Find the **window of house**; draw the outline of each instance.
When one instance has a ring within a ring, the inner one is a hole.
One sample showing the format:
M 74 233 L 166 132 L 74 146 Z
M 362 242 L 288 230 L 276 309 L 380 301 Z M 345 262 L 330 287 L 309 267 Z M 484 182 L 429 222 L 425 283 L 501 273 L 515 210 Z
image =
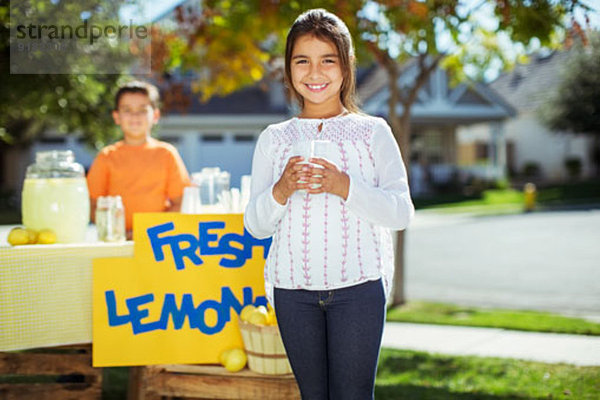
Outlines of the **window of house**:
M 237 142 L 254 142 L 255 140 L 255 136 L 252 134 L 238 134 L 234 135 L 234 141 Z
M 224 136 L 221 134 L 203 134 L 200 140 L 203 142 L 212 142 L 210 143 L 223 142 L 224 140 Z
M 41 143 L 48 144 L 64 144 L 66 140 L 65 139 L 64 137 L 44 137 L 39 140 Z
M 423 132 L 421 136 L 421 140 L 418 141 L 423 143 L 419 146 L 422 150 L 428 162 L 432 164 L 442 163 L 444 159 L 443 154 L 444 154 L 442 132 L 434 129 L 430 129 Z
M 489 143 L 479 141 L 475 143 L 475 156 L 476 160 L 480 160 L 487 159 L 489 155 Z

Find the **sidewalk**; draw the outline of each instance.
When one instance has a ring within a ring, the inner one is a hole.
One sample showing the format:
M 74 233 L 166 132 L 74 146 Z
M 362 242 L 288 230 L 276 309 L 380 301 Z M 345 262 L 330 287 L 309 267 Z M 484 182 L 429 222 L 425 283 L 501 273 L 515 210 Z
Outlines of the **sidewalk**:
M 452 355 L 464 355 L 490 357 L 511 358 L 551 363 L 564 363 L 582 366 L 600 366 L 600 337 L 580 335 L 528 332 L 490 328 L 486 328 L 387 322 L 385 328 L 383 338 L 383 347 L 409 350 L 413 350 Z

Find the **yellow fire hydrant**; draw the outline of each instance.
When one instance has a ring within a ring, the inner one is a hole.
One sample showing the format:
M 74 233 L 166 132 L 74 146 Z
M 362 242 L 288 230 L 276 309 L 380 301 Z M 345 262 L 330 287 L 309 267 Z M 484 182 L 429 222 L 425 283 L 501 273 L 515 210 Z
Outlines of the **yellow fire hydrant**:
M 530 212 L 534 210 L 536 205 L 536 199 L 537 193 L 535 184 L 531 183 L 526 183 L 524 187 L 524 207 L 526 212 Z

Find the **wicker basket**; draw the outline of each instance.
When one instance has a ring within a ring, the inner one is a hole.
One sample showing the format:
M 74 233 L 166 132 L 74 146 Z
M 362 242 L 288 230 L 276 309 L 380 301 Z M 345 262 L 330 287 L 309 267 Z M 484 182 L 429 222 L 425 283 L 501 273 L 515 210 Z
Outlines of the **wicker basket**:
M 247 354 L 249 370 L 259 373 L 273 375 L 277 375 L 290 374 L 292 371 L 281 338 L 278 327 L 276 326 L 258 326 L 240 320 L 239 324 L 245 349 Z

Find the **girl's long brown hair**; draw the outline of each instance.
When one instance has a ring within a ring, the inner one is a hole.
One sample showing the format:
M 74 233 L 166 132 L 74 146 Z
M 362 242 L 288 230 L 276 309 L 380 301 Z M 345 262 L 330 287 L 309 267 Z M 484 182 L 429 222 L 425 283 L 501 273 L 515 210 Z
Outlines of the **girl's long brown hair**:
M 359 108 L 356 103 L 355 60 L 352 38 L 346 25 L 339 17 L 323 9 L 312 9 L 303 13 L 296 19 L 287 35 L 285 58 L 285 67 L 284 78 L 286 85 L 302 108 L 304 107 L 304 99 L 294 88 L 291 75 L 291 59 L 295 43 L 298 38 L 305 35 L 312 35 L 322 40 L 328 41 L 335 45 L 338 52 L 343 79 L 340 94 L 340 99 L 344 107 L 351 112 L 360 112 Z

